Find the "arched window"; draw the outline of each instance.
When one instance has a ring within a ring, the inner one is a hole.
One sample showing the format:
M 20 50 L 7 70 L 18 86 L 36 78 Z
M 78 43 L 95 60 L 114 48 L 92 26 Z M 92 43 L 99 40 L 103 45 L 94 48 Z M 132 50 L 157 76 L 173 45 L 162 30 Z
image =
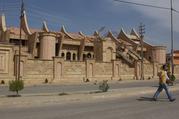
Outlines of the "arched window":
M 61 53 L 61 57 L 64 57 L 66 55 L 63 53 Z
M 91 59 L 89 58 L 91 58 L 91 54 L 89 52 L 87 55 L 87 58 Z
M 67 52 L 66 56 L 66 60 L 71 60 L 71 53 L 69 52 Z
M 150 55 L 149 57 L 149 61 L 153 60 L 152 59 Z
M 73 56 L 73 60 L 76 60 L 76 54 L 74 52 Z
M 83 54 L 83 60 L 86 60 L 86 54 Z

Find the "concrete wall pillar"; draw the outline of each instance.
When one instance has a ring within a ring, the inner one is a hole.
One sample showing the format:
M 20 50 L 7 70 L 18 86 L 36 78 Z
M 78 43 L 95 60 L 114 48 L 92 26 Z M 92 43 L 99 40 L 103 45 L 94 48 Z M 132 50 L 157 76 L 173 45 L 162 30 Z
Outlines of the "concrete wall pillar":
M 95 60 L 87 59 L 86 62 L 86 77 L 85 78 L 89 79 L 89 80 L 95 77 L 95 73 L 94 69 L 95 65 Z
M 78 61 L 78 56 L 76 52 L 76 56 L 75 60 Z
M 60 57 L 53 57 L 53 69 L 54 67 L 53 74 L 53 80 L 59 80 L 63 78 L 63 71 L 64 67 L 63 69 L 64 65 L 64 58 Z
M 86 38 L 82 39 L 80 44 L 79 51 L 79 60 L 82 61 L 83 61 L 83 54 L 85 47 L 85 39 Z
M 157 77 L 158 73 L 158 63 L 153 63 L 153 78 L 157 78 L 158 76 Z
M 69 61 L 73 61 L 73 52 L 69 52 L 71 53 L 71 60 Z
M 28 36 L 28 40 L 29 38 L 28 43 L 28 50 L 33 57 L 35 57 L 35 55 L 39 56 L 37 55 L 40 55 L 38 53 L 36 54 L 36 48 L 38 36 L 38 33 L 37 32 L 33 33 L 33 34 Z
M 24 75 L 25 77 L 24 66 L 27 60 L 28 56 L 26 55 L 21 55 L 21 56 L 20 60 L 21 58 L 20 62 L 20 75 L 22 79 Z M 14 61 L 15 65 L 14 66 L 14 75 L 17 76 L 18 75 L 17 72 L 18 74 L 19 60 L 19 54 L 15 54 Z
M 136 61 L 135 63 L 135 67 L 134 71 L 136 80 L 142 79 L 141 78 L 141 62 L 140 61 Z
M 63 59 L 66 60 L 66 51 L 63 51 L 64 54 Z M 61 56 L 62 58 L 62 55 Z
M 112 79 L 115 80 L 119 80 L 120 78 L 120 68 L 121 62 L 120 61 L 112 60 L 112 73 L 113 71 Z

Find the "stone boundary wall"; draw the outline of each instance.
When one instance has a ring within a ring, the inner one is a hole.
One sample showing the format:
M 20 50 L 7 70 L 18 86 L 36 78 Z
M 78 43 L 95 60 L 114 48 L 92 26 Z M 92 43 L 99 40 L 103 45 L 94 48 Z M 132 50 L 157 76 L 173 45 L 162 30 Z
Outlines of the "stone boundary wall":
M 46 80 L 44 79 L 48 79 L 48 81 L 58 81 L 62 80 L 71 81 L 71 80 L 76 81 L 83 81 L 87 79 L 91 81 L 100 80 L 120 80 L 120 79 L 124 80 L 128 79 L 129 80 L 133 80 L 140 79 L 140 62 L 136 62 L 136 65 L 132 66 L 130 66 L 126 64 L 119 61 L 114 60 L 110 62 L 97 62 L 94 60 L 87 60 L 83 62 L 79 61 L 64 61 L 64 59 L 59 57 L 55 57 L 51 60 L 50 60 L 28 59 L 28 57 L 24 55 L 21 59 L 21 73 L 22 79 L 28 82 L 28 81 L 35 82 L 41 82 Z M 11 66 L 8 70 L 8 73 L 3 74 L 5 73 L 0 72 L 0 80 L 10 80 L 15 79 L 15 68 L 14 67 L 16 63 L 15 62 L 11 56 L 12 55 L 5 55 L 1 52 L 1 58 L 3 54 L 3 57 L 10 57 L 11 60 L 7 60 L 6 62 L 10 62 L 8 68 L 11 64 Z M 158 78 L 156 73 L 160 70 L 160 65 L 155 63 L 153 64 L 145 63 L 144 66 L 144 73 L 145 79 L 147 79 Z M 175 65 L 175 73 L 176 77 L 179 77 L 179 65 Z M 10 49 L 6 51 L 10 52 Z M 1 60 L 1 64 L 2 66 L 2 62 Z
M 123 79 L 121 80 L 126 79 L 136 79 L 135 74 L 136 76 L 135 71 L 135 67 L 131 67 L 128 65 L 124 63 L 121 63 L 119 66 L 120 70 L 119 75 L 120 73 L 120 79 Z
M 26 79 L 30 80 L 28 79 L 33 80 L 45 80 L 46 78 L 49 79 L 53 79 L 53 61 L 51 60 L 40 60 L 28 59 L 28 60 L 24 62 L 23 67 L 23 71 L 21 73 L 22 78 L 25 80 L 25 79 L 28 80 Z
M 140 67 L 136 67 L 132 67 L 119 61 L 114 60 L 111 62 L 97 62 L 94 60 L 87 60 L 84 62 L 64 61 L 64 59 L 62 58 L 54 57 L 53 62 L 54 67 L 53 80 L 80 80 L 82 81 L 87 79 L 92 80 L 118 80 L 123 79 L 121 80 L 132 79 L 136 79 L 137 75 L 140 77 L 140 73 L 136 74 L 138 73 L 135 72 L 137 68 L 140 70 Z M 157 73 L 158 69 L 157 64 L 145 64 L 144 67 L 145 79 L 150 79 L 156 77 L 157 77 Z
M 62 78 L 74 78 L 85 77 L 86 73 L 86 69 L 85 62 L 74 62 L 66 61 L 65 63 L 64 61 L 64 66 L 62 70 L 63 70 L 63 75 L 64 77 Z
M 135 75 L 138 75 L 138 76 L 140 80 L 140 72 L 139 70 L 139 74 L 134 73 L 137 69 L 137 67 L 132 67 L 124 63 L 121 63 L 121 61 L 103 62 L 97 62 L 94 60 L 86 60 L 85 62 L 77 61 L 64 61 L 64 59 L 59 57 L 54 57 L 53 60 L 37 60 L 29 59 L 25 61 L 24 60 L 23 69 L 23 74 L 22 76 L 24 80 L 43 80 L 47 79 L 53 81 L 68 80 L 83 81 L 87 79 L 91 80 L 121 80 L 119 79 L 126 80 L 135 80 L 137 76 Z M 160 65 L 156 64 L 145 63 L 144 66 L 144 75 L 145 79 L 147 79 L 158 78 L 157 73 L 160 69 Z M 179 65 L 176 65 L 175 68 L 175 72 L 176 77 L 179 77 Z
M 153 78 L 154 74 L 155 76 L 158 75 L 153 73 L 155 73 L 154 70 L 155 66 L 154 68 L 154 64 L 146 63 L 144 63 L 144 75 L 145 79 L 149 79 Z M 158 67 L 156 67 L 156 72 L 158 72 Z

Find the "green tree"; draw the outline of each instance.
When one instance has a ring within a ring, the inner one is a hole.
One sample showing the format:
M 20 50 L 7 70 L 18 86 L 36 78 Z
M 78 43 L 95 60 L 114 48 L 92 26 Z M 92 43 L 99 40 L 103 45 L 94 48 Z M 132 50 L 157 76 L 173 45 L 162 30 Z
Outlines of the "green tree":
M 24 90 L 24 84 L 23 80 L 11 80 L 13 81 L 9 81 L 9 90 L 15 92 L 16 92 L 16 96 L 19 96 L 19 90 L 20 92 L 23 88 Z

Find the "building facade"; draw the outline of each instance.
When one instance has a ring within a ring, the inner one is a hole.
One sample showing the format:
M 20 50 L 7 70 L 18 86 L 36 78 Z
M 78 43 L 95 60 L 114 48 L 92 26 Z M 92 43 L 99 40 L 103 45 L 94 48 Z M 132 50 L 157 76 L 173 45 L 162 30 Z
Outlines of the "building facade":
M 173 53 L 173 61 L 174 65 L 179 65 L 179 50 L 175 50 Z M 167 62 L 170 63 L 171 61 L 171 55 L 169 54 L 167 54 Z
M 179 65 L 179 50 L 175 50 L 174 53 L 174 64 Z
M 20 38 L 20 28 L 12 27 L 6 27 L 5 15 L 2 15 L 0 21 L 0 80 L 9 80 L 14 79 L 17 75 L 18 69 L 19 45 L 20 41 L 22 45 L 20 66 L 21 72 L 21 77 L 26 81 L 41 81 L 46 79 L 46 78 L 52 81 L 61 80 L 83 80 L 87 79 L 91 80 L 118 79 L 140 79 L 141 67 L 141 40 L 137 32 L 133 28 L 130 34 L 128 34 L 122 29 L 116 38 L 110 30 L 106 36 L 101 36 L 97 31 L 92 35 L 86 35 L 81 32 L 73 33 L 67 32 L 64 26 L 57 32 L 53 32 L 49 30 L 45 21 L 43 24 L 42 29 L 33 29 L 29 28 L 26 15 L 24 10 L 24 15 L 21 21 L 22 26 L 22 30 L 21 41 Z M 161 64 L 166 63 L 166 46 L 154 46 L 148 43 L 144 42 L 143 44 L 144 64 L 144 73 L 145 78 L 151 78 L 157 76 L 157 72 Z

